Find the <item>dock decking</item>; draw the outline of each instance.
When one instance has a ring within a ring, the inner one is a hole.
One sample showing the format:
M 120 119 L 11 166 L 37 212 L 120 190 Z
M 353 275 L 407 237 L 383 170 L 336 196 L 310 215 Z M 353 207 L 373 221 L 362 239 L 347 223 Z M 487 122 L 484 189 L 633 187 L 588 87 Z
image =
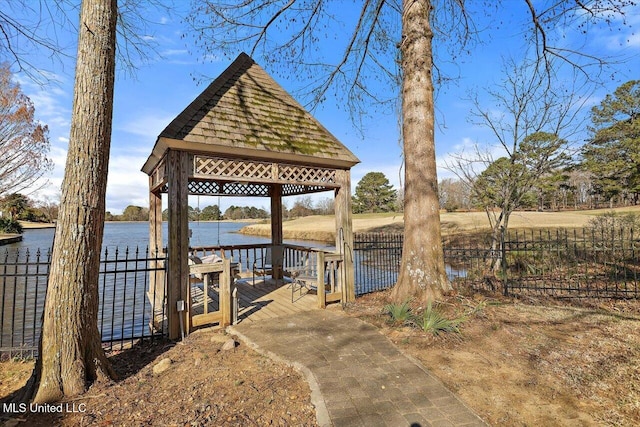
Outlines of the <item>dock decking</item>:
M 238 322 L 253 322 L 310 310 L 317 309 L 317 293 L 303 290 L 301 295 L 296 291 L 292 304 L 292 294 L 289 282 L 275 281 L 269 278 L 264 279 L 260 278 L 252 285 L 252 279 L 237 279 L 231 289 L 237 288 L 239 304 L 238 315 Z M 201 286 L 192 286 L 192 310 L 194 314 L 203 314 L 203 294 Z M 217 287 L 210 287 L 207 300 L 209 313 L 218 310 L 219 304 L 218 291 Z

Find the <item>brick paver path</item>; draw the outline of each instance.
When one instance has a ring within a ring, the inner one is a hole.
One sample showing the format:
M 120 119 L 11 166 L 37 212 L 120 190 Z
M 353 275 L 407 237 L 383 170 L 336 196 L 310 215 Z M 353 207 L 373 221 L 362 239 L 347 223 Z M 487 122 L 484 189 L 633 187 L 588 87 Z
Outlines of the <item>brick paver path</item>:
M 416 360 L 405 355 L 374 327 L 362 321 L 331 310 L 314 310 L 257 322 L 245 322 L 230 328 L 232 332 L 261 352 L 273 358 L 293 365 L 303 372 L 312 389 L 312 402 L 316 407 L 318 422 L 321 426 L 389 426 L 393 427 L 410 426 L 486 426 L 486 424 Z

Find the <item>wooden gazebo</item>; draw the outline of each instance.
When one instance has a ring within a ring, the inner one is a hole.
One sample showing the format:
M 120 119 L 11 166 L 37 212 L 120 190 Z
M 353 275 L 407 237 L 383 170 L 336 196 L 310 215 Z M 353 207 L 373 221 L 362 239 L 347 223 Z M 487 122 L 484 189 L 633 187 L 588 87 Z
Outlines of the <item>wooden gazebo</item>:
M 168 193 L 167 295 L 152 281 L 149 294 L 157 300 L 166 301 L 166 316 L 170 338 L 180 337 L 180 316 L 186 315 L 178 311 L 178 303 L 187 299 L 189 282 L 189 248 L 188 195 L 253 196 L 269 197 L 271 202 L 272 254 L 273 278 L 281 278 L 283 258 L 282 197 L 331 190 L 335 193 L 336 248 L 353 247 L 351 211 L 350 168 L 360 161 L 247 55 L 243 53 L 158 135 L 151 154 L 141 170 L 149 175 L 150 205 L 150 247 L 162 247 L 162 193 Z M 342 264 L 346 302 L 354 299 L 354 275 L 352 258 L 344 257 Z

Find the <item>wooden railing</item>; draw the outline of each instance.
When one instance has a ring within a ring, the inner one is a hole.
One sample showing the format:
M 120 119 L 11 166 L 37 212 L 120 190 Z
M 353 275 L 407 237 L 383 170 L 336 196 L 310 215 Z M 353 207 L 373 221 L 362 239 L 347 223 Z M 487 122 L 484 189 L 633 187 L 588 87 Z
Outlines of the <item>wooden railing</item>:
M 268 255 L 268 249 L 274 258 L 271 264 L 274 268 L 271 276 L 277 280 L 289 281 L 315 288 L 318 296 L 318 307 L 324 308 L 327 303 L 345 301 L 343 259 L 341 255 L 316 248 L 287 244 L 276 246 L 268 244 L 252 245 L 204 246 L 190 248 L 190 254 L 200 258 L 214 254 L 230 262 L 235 266 L 230 273 L 223 272 L 224 277 L 231 274 L 230 278 L 255 280 L 254 269 L 256 260 L 263 259 Z M 192 321 L 193 326 L 201 325 L 203 321 L 215 323 L 227 324 L 228 320 L 223 313 L 222 304 L 232 300 L 230 295 L 233 291 L 233 286 L 219 288 L 219 310 L 209 313 L 205 304 L 205 316 L 199 317 Z M 277 266 L 282 266 L 280 271 Z M 303 278 L 307 283 L 302 283 Z M 207 295 L 203 295 L 206 301 Z
M 190 248 L 190 254 L 201 258 L 205 256 L 215 254 L 224 259 L 228 259 L 234 262 L 238 263 L 238 272 L 240 277 L 248 277 L 251 273 L 253 269 L 254 263 L 257 259 L 264 258 L 268 248 L 272 246 L 269 244 L 254 244 L 250 245 L 237 245 L 215 246 L 202 246 Z
M 317 289 L 318 307 L 325 308 L 327 303 L 346 301 L 343 255 L 319 249 L 284 244 L 284 274 L 291 277 L 294 283 L 302 287 L 307 286 Z

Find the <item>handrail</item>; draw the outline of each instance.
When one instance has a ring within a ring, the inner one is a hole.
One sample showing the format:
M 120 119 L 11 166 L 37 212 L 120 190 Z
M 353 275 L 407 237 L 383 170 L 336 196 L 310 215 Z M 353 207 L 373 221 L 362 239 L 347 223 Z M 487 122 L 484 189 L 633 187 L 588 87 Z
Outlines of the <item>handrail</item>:
M 196 250 L 203 250 L 207 251 L 224 249 L 223 250 L 243 249 L 266 248 L 273 245 L 269 243 L 265 243 L 263 244 L 253 244 L 231 245 L 217 245 L 199 246 L 189 247 L 189 251 Z

